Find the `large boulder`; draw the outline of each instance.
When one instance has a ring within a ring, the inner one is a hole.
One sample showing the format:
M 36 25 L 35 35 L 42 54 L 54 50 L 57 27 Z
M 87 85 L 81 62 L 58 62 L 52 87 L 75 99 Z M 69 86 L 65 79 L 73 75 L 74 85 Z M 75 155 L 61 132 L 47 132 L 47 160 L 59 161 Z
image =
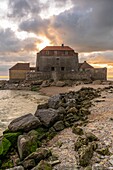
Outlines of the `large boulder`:
M 32 115 L 33 114 L 28 114 L 23 116 L 22 116 L 13 120 L 9 125 L 8 127 L 10 131 L 14 132 L 17 131 L 26 131 L 26 132 L 31 130 L 32 129 L 39 127 L 41 124 L 38 118 Z
M 58 109 L 60 100 L 60 95 L 58 95 L 60 94 L 56 95 L 52 97 L 48 100 L 48 104 L 49 108 Z
M 66 83 L 62 81 L 58 81 L 57 83 L 56 81 L 56 86 L 59 87 L 63 87 L 67 84 Z
M 59 120 L 59 114 L 57 110 L 50 108 L 48 109 L 40 109 L 36 111 L 35 116 L 38 117 L 38 118 L 44 126 L 48 127 L 52 126 L 55 122 Z
M 20 135 L 18 138 L 18 142 L 17 143 L 18 147 L 18 151 L 20 158 L 20 159 L 24 159 L 26 157 L 31 153 L 35 151 L 36 151 L 37 147 L 38 147 L 37 132 L 31 132 L 33 131 L 29 132 L 28 134 L 24 135 Z

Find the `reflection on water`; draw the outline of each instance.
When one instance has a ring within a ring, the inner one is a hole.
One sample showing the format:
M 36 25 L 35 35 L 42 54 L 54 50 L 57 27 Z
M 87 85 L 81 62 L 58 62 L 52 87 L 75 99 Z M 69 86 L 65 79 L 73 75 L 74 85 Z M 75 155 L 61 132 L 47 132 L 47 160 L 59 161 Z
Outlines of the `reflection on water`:
M 37 94 L 39 93 L 28 91 L 23 91 L 5 90 L 0 90 L 0 136 L 4 129 L 6 129 L 8 125 L 13 119 L 25 114 L 32 113 L 34 114 L 36 110 L 37 106 L 39 103 L 43 103 L 48 100 L 48 97 Z

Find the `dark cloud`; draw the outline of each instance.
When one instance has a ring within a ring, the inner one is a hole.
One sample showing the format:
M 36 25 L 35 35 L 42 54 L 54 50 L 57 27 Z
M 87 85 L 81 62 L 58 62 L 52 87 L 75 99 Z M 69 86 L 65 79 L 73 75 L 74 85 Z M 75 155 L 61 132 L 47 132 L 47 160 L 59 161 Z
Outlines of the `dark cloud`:
M 36 50 L 36 43 L 40 43 L 41 41 L 36 38 L 27 38 L 23 40 L 18 39 L 14 32 L 10 29 L 9 28 L 4 30 L 2 28 L 0 31 L 0 53 L 16 53 L 22 51 L 20 50 L 24 51 L 28 51 L 27 52 Z
M 50 21 L 45 19 L 46 20 L 40 19 L 42 18 L 38 16 L 37 18 L 31 18 L 24 21 L 20 23 L 19 27 L 20 29 L 28 32 L 32 32 L 37 34 L 45 31 L 49 28 L 48 27 Z
M 71 9 L 62 13 L 59 15 L 54 17 L 53 28 L 58 31 L 57 32 L 60 39 L 69 44 L 79 51 L 96 51 L 113 50 L 113 11 L 112 9 L 113 5 L 113 1 L 111 0 L 106 1 L 106 0 L 95 1 L 91 1 L 87 0 L 86 2 L 85 0 L 75 1 L 77 0 L 73 1 L 74 7 Z
M 9 0 L 9 10 L 7 16 L 8 14 L 8 18 L 9 17 L 16 19 L 18 18 L 19 20 L 25 18 L 33 17 L 34 15 L 37 16 L 38 16 L 41 11 L 43 11 L 43 10 L 48 8 L 48 3 L 41 3 L 41 1 L 37 0 Z

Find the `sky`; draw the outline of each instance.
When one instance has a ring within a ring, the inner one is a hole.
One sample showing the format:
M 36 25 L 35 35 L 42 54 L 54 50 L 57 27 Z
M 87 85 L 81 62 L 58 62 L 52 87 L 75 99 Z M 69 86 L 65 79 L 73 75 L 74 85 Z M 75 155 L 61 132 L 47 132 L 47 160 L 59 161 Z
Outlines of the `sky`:
M 79 53 L 79 62 L 83 62 L 85 60 L 91 64 L 95 67 L 108 67 L 108 77 L 113 77 L 113 0 L 5 0 L 0 2 L 0 76 L 8 76 L 8 71 L 12 66 L 18 62 L 30 62 L 32 67 L 35 65 L 36 57 L 36 53 L 46 46 L 49 45 L 60 45 L 63 43 L 73 48 L 77 52 Z

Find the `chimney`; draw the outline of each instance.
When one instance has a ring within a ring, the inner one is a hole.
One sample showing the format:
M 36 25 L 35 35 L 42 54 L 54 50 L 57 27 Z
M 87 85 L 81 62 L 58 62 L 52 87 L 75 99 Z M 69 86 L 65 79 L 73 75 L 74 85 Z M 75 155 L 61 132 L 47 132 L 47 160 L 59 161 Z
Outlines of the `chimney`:
M 64 44 L 62 44 L 62 47 L 64 47 Z

